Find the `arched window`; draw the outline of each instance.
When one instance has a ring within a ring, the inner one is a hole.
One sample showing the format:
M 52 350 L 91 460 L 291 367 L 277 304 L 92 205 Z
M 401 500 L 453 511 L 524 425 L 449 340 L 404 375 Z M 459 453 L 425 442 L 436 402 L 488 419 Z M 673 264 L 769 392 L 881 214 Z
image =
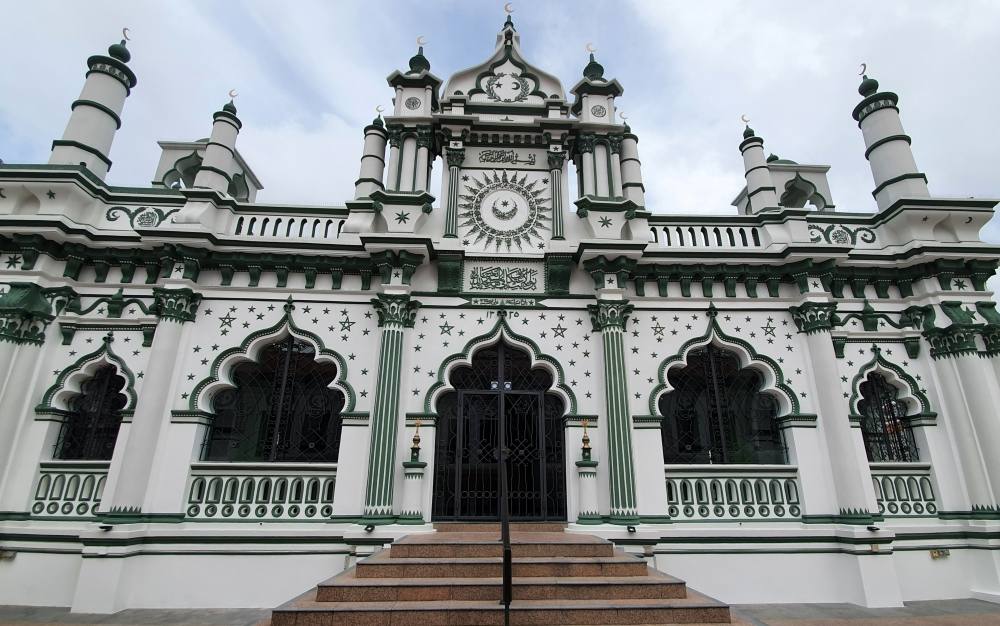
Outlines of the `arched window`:
M 214 419 L 205 441 L 203 457 L 206 461 L 250 462 L 257 461 L 315 462 L 336 462 L 338 458 L 342 424 L 341 415 L 345 402 L 342 392 L 328 387 L 337 376 L 337 368 L 334 364 L 316 362 L 314 347 L 291 336 L 261 350 L 258 362 L 240 364 L 233 371 L 232 379 L 236 386 L 219 392 L 213 400 Z
M 82 393 L 71 400 L 68 415 L 61 428 L 55 448 L 54 458 L 66 460 L 111 460 L 122 419 L 121 410 L 127 405 L 127 397 L 121 392 L 126 384 L 125 378 L 117 374 L 116 366 L 108 365 L 98 370 L 93 377 L 82 385 Z
M 774 398 L 761 392 L 764 382 L 763 376 L 753 368 L 740 369 L 737 356 L 712 345 L 690 351 L 686 367 L 670 371 L 667 378 L 674 390 L 660 398 L 659 409 L 664 418 L 661 424 L 664 462 L 670 464 L 713 464 L 732 463 L 755 464 L 785 464 L 785 452 L 777 422 L 778 404 Z
M 869 462 L 918 462 L 918 451 L 911 428 L 905 418 L 906 412 L 906 404 L 897 400 L 898 390 L 887 382 L 882 375 L 871 372 L 860 385 L 861 399 L 858 403 L 858 410 L 862 414 L 861 429 Z

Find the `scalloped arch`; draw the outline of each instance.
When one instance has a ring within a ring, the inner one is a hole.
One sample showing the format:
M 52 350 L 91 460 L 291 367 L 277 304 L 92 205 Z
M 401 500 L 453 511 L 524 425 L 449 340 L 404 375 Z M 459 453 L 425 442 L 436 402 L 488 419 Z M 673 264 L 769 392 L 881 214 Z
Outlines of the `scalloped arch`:
M 43 395 L 42 401 L 36 407 L 35 411 L 56 410 L 68 410 L 68 400 L 82 392 L 82 384 L 94 375 L 99 368 L 109 365 L 115 366 L 118 373 L 126 378 L 125 393 L 129 401 L 121 411 L 134 411 L 137 400 L 137 394 L 134 388 L 135 377 L 124 361 L 112 349 L 106 337 L 99 349 L 80 358 L 60 373 L 56 381 Z
M 229 348 L 218 355 L 212 365 L 210 374 L 196 385 L 189 398 L 189 409 L 193 411 L 199 410 L 211 413 L 210 400 L 221 389 L 235 387 L 230 378 L 233 368 L 242 363 L 256 361 L 260 351 L 268 345 L 291 335 L 312 345 L 316 351 L 316 360 L 320 362 L 334 362 L 337 366 L 337 377 L 330 386 L 344 393 L 346 401 L 343 411 L 349 412 L 354 410 L 356 396 L 353 388 L 347 380 L 347 361 L 336 351 L 326 348 L 321 338 L 315 333 L 299 328 L 294 322 L 290 314 L 295 305 L 289 302 L 285 305 L 286 313 L 278 323 L 268 328 L 255 331 L 246 336 L 239 347 Z
M 574 415 L 577 411 L 577 401 L 573 392 L 565 383 L 565 375 L 557 358 L 541 353 L 535 341 L 514 332 L 507 323 L 505 315 L 501 315 L 492 329 L 486 333 L 470 339 L 461 352 L 452 355 L 443 360 L 438 370 L 438 377 L 425 394 L 424 407 L 425 412 L 433 412 L 433 407 L 442 394 L 454 390 L 447 378 L 456 367 L 471 366 L 471 356 L 477 349 L 493 345 L 503 339 L 515 346 L 525 349 L 531 358 L 531 367 L 541 366 L 552 375 L 554 383 L 549 391 L 561 397 L 568 408 L 566 415 Z
M 766 385 L 762 391 L 778 399 L 781 415 L 798 414 L 801 409 L 793 389 L 783 382 L 784 377 L 780 367 L 772 358 L 757 353 L 751 344 L 739 338 L 732 337 L 723 332 L 716 320 L 717 312 L 714 305 L 710 305 L 708 314 L 710 319 L 706 332 L 699 337 L 690 339 L 683 344 L 677 353 L 661 361 L 658 370 L 659 383 L 649 394 L 649 410 L 651 415 L 659 415 L 658 402 L 660 396 L 672 390 L 668 381 L 668 370 L 686 365 L 688 353 L 692 350 L 712 343 L 718 347 L 736 353 L 740 361 L 740 368 L 752 367 L 763 373 Z
M 861 416 L 856 407 L 861 398 L 860 385 L 867 377 L 869 373 L 874 372 L 884 376 L 887 382 L 901 392 L 901 396 L 897 398 L 906 404 L 908 411 L 908 418 L 924 416 L 936 416 L 935 412 L 931 411 L 929 400 L 914 379 L 902 367 L 882 357 L 882 349 L 873 343 L 872 348 L 874 355 L 872 359 L 860 367 L 851 384 L 851 396 L 849 402 L 849 406 L 852 418 Z

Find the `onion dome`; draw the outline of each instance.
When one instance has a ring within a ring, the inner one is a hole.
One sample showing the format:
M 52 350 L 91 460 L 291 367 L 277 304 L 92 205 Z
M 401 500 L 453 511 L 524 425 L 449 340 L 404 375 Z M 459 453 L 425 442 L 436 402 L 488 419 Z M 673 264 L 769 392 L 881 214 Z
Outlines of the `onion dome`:
M 583 71 L 583 76 L 588 79 L 596 81 L 606 81 L 603 77 L 604 70 L 603 66 L 596 62 L 593 52 L 590 55 L 590 61 Z
M 108 52 L 109 56 L 110 56 L 123 62 L 123 63 L 127 63 L 131 58 L 130 52 L 126 49 L 126 40 L 122 39 L 120 44 L 114 44 L 109 47 Z
M 417 54 L 409 60 L 410 71 L 406 74 L 416 74 L 422 71 L 429 71 L 431 67 L 429 60 L 423 55 L 423 47 L 420 46 Z
M 877 92 L 879 84 L 876 80 L 870 78 L 865 74 L 858 90 L 859 94 L 865 97 L 871 96 Z
M 744 139 L 748 139 L 755 136 L 754 130 L 748 126 L 750 125 L 747 125 L 745 130 L 743 134 Z
M 766 163 L 771 163 L 779 161 L 779 157 L 772 153 L 766 158 Z
M 385 127 L 382 119 L 380 115 L 373 120 L 372 125 L 381 128 Z
M 238 112 L 234 104 L 233 100 L 232 100 L 223 106 L 222 110 L 228 113 L 235 115 Z

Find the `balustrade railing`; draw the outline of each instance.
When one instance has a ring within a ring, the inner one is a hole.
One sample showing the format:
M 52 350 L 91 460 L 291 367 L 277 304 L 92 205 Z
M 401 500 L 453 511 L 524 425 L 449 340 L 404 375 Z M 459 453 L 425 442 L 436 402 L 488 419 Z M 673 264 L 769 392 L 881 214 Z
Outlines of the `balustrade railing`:
M 338 239 L 345 223 L 346 219 L 341 217 L 320 217 L 304 215 L 265 215 L 242 215 L 234 220 L 230 229 L 230 234 L 241 236 L 268 238 L 314 239 Z
M 669 515 L 677 521 L 697 521 L 767 519 L 795 519 L 801 516 L 800 498 L 796 466 L 780 465 L 665 465 L 665 474 Z
M 682 249 L 682 248 L 745 249 L 758 249 L 762 247 L 762 231 L 759 227 L 743 225 L 690 224 L 658 225 L 650 224 L 650 231 L 654 247 Z
M 879 513 L 888 517 L 898 517 L 928 515 L 936 515 L 937 509 L 935 495 L 930 476 L 930 463 L 871 463 L 870 467 Z
M 262 520 L 290 519 L 323 521 L 331 516 L 336 484 L 337 464 L 231 463 L 199 463 L 193 465 L 189 485 L 186 516 L 197 519 Z
M 40 474 L 36 486 L 31 511 L 33 516 L 84 518 L 96 516 L 102 498 L 109 467 L 109 461 L 53 461 L 40 463 Z

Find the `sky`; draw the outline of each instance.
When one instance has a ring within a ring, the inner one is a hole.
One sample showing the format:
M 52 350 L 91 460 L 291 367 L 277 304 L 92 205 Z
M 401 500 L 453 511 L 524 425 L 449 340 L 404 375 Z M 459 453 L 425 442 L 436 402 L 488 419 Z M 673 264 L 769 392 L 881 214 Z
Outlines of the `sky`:
M 618 102 L 638 140 L 648 208 L 657 213 L 733 213 L 730 203 L 744 185 L 740 144 L 745 114 L 768 152 L 802 163 L 829 165 L 833 202 L 839 211 L 874 212 L 873 184 L 861 133 L 850 114 L 857 103 L 860 65 L 887 90 L 898 94 L 903 127 L 912 138 L 915 158 L 934 196 L 999 198 L 1000 130 L 995 114 L 1000 96 L 1000 75 L 994 65 L 1000 54 L 1000 2 L 841 0 L 826 2 L 756 0 L 752 2 L 639 0 L 513 1 L 513 20 L 530 63 L 560 77 L 567 92 L 580 78 L 591 42 L 607 77 L 617 78 L 626 91 Z M 374 118 L 376 105 L 391 108 L 392 91 L 384 79 L 395 69 L 407 69 L 419 35 L 426 38 L 425 54 L 440 79 L 489 58 L 505 16 L 501 0 L 396 0 L 380 2 L 183 0 L 130 2 L 35 0 L 5 3 L 0 72 L 0 159 L 8 163 L 46 163 L 52 140 L 60 137 L 84 82 L 87 58 L 121 39 L 121 28 L 130 28 L 131 67 L 139 79 L 126 104 L 110 156 L 115 163 L 106 180 L 112 185 L 147 186 L 160 156 L 156 140 L 193 140 L 210 135 L 213 112 L 221 108 L 233 88 L 243 127 L 237 146 L 265 187 L 258 202 L 337 206 L 352 197 L 363 141 L 362 129 Z M 981 234 L 988 240 L 1000 243 L 1000 222 L 992 221 Z

